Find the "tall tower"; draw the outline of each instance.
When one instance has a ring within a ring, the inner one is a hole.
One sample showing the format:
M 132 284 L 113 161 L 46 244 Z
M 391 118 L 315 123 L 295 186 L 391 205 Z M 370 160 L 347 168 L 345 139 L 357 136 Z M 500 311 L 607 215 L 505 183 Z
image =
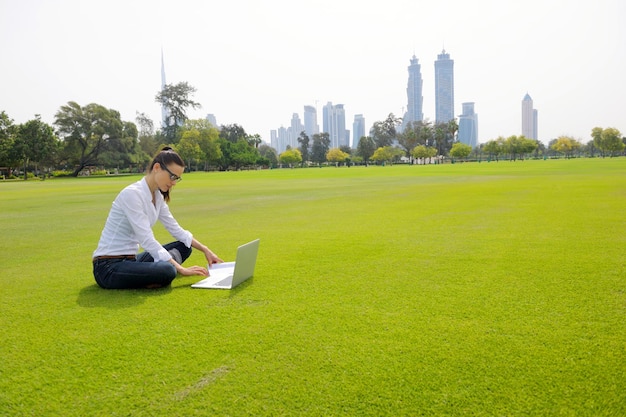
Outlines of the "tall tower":
M 298 139 L 300 137 L 300 133 L 305 130 L 304 126 L 301 121 L 298 113 L 293 113 L 290 126 L 290 130 L 291 136 L 288 143 L 291 147 L 295 149 L 299 146 Z
M 170 115 L 169 109 L 163 103 L 162 105 L 161 112 L 162 120 L 161 120 L 163 128 L 167 127 Z M 163 49 L 161 47 L 161 91 L 165 90 L 166 82 Z
M 308 137 L 311 139 L 313 135 L 319 133 L 319 126 L 317 120 L 317 111 L 315 107 L 308 105 L 304 105 L 304 129 Z
M 444 50 L 436 57 L 438 58 L 435 62 L 435 97 L 436 113 L 435 117 L 436 123 L 446 123 L 454 119 L 454 73 L 453 69 L 454 65 L 454 60 L 450 59 L 450 55 Z
M 537 140 L 538 138 L 538 114 L 537 110 L 533 108 L 533 101 L 529 94 L 527 93 L 522 101 L 522 135 L 527 138 Z
M 407 89 L 407 96 L 408 100 L 407 111 L 403 118 L 403 129 L 411 122 L 423 121 L 423 100 L 422 91 L 423 83 L 421 73 L 421 66 L 418 62 L 418 60 L 414 54 L 411 59 L 408 68 L 409 75 Z
M 349 140 L 348 133 L 345 128 L 345 112 L 343 104 L 332 105 L 332 102 L 328 102 L 323 108 L 323 131 L 329 134 L 330 143 L 330 147 L 334 148 L 342 146 L 349 146 Z
M 365 136 L 365 120 L 362 114 L 358 114 L 354 116 L 353 127 L 353 134 L 352 149 L 356 149 L 361 138 Z
M 459 123 L 458 138 L 459 142 L 475 147 L 478 145 L 478 117 L 474 110 L 474 102 L 467 102 L 462 104 L 463 112 L 459 117 Z

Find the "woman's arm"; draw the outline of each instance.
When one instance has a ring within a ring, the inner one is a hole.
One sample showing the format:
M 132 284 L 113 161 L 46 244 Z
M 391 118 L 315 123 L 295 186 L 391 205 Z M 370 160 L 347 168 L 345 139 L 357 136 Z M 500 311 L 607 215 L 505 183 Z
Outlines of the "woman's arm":
M 207 260 L 209 266 L 216 263 L 220 263 L 225 262 L 221 259 L 205 245 L 203 244 L 195 238 L 192 238 L 192 247 L 199 250 L 204 253 Z

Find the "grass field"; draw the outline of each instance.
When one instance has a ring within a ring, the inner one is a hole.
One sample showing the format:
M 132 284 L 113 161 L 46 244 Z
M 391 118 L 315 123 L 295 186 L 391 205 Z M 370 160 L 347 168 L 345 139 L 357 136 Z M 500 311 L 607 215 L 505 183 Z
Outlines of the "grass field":
M 0 183 L 0 416 L 135 416 L 278 415 L 623 416 L 626 410 L 626 158 L 613 158 L 435 165 L 306 169 L 186 174 L 173 193 L 171 207 L 179 222 L 226 260 L 233 260 L 237 244 L 260 237 L 261 245 L 255 277 L 233 291 L 190 289 L 197 278 L 177 278 L 170 289 L 105 292 L 96 286 L 91 273 L 91 257 L 112 201 L 120 190 L 140 176 L 72 179 Z M 169 237 L 157 226 L 156 235 L 165 243 Z M 195 252 L 188 263 L 202 263 L 202 257 Z

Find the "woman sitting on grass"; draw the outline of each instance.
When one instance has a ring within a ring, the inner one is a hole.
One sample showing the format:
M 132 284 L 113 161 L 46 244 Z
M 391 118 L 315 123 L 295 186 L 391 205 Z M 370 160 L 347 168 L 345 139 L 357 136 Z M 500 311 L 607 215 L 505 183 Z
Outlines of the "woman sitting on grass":
M 168 205 L 171 189 L 179 181 L 184 170 L 184 163 L 180 156 L 169 147 L 165 147 L 154 158 L 144 178 L 128 186 L 121 191 L 113 203 L 100 238 L 99 244 L 93 254 L 93 271 L 96 282 L 103 288 L 110 289 L 143 288 L 156 288 L 170 285 L 177 274 L 188 276 L 196 275 L 209 276 L 207 268 L 199 266 L 183 267 L 182 263 L 189 257 L 193 247 L 203 252 L 209 265 L 224 262 L 206 246 L 201 243 L 179 225 L 170 212 Z M 162 246 L 155 238 L 152 228 L 158 219 L 177 241 Z M 139 245 L 145 251 L 138 254 Z

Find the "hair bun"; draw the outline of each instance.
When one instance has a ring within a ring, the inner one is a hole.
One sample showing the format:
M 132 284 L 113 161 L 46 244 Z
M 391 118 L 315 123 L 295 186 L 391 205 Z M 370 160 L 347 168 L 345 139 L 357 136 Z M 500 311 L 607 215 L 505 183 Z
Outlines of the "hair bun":
M 162 152 L 169 151 L 173 151 L 173 149 L 171 147 L 167 146 L 166 146 L 162 148 L 161 151 Z

